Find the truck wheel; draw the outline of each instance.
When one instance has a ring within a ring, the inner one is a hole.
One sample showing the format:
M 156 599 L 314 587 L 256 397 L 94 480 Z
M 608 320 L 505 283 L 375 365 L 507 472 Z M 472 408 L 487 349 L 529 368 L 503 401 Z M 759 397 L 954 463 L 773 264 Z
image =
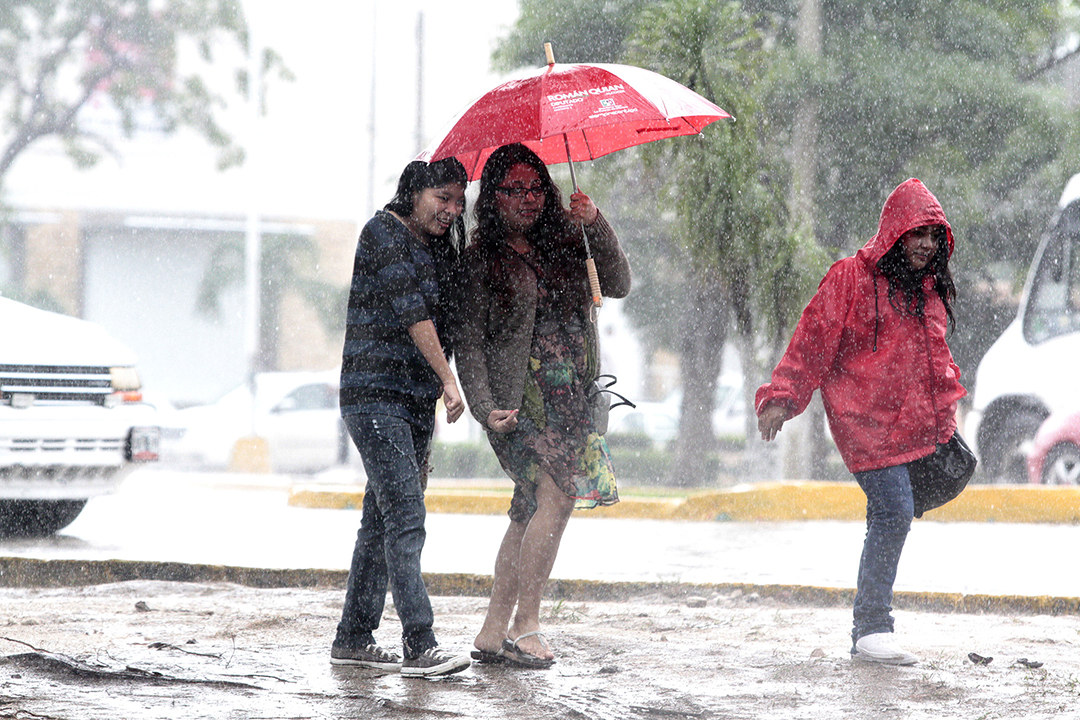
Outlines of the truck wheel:
M 1064 442 L 1053 447 L 1047 455 L 1043 467 L 1041 481 L 1047 485 L 1070 485 L 1075 486 L 1080 484 L 1080 447 L 1068 442 Z
M 0 537 L 38 537 L 50 535 L 70 524 L 79 515 L 88 500 L 0 500 Z
M 989 435 L 982 451 L 982 461 L 984 472 L 989 482 L 1004 483 L 1024 483 L 1028 482 L 1026 460 L 1026 445 L 1031 442 L 1047 415 L 1030 409 L 1018 411 L 1006 417 L 997 431 Z

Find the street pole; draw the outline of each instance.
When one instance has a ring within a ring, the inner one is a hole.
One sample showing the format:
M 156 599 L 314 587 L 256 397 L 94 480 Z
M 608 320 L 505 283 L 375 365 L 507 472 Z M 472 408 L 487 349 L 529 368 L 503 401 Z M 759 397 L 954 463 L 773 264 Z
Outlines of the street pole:
M 423 129 L 424 93 L 424 15 L 422 10 L 417 12 L 416 35 L 417 67 L 417 89 L 415 135 L 415 146 L 417 155 L 423 148 L 424 133 Z
M 369 136 L 368 183 L 367 204 L 365 218 L 373 217 L 375 210 L 375 152 L 376 114 L 377 44 L 377 2 L 372 1 L 371 45 L 372 51 L 371 60 L 370 99 L 368 132 Z
M 261 50 L 253 30 L 249 34 L 248 92 L 249 118 L 246 167 L 248 198 L 245 228 L 245 318 L 244 351 L 248 374 L 252 382 L 254 375 L 260 368 L 259 348 L 260 342 L 260 266 L 261 242 L 259 206 L 261 181 L 258 167 L 260 152 L 260 114 Z
M 245 230 L 245 309 L 244 356 L 247 363 L 246 377 L 250 395 L 249 433 L 235 441 L 229 460 L 229 470 L 242 472 L 270 472 L 269 449 L 266 439 L 258 436 L 255 424 L 257 401 L 257 373 L 263 369 L 260 350 L 261 282 L 260 266 L 261 252 L 260 212 L 262 181 L 260 174 L 261 149 L 262 47 L 257 41 L 256 33 L 249 22 L 249 45 L 247 98 L 249 107 L 249 126 L 246 140 L 247 152 L 245 167 L 248 196 Z

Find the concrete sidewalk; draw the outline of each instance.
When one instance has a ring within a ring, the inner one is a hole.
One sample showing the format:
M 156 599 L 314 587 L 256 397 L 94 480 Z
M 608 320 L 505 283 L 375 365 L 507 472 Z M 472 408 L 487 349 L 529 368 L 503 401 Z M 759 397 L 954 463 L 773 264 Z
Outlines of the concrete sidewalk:
M 360 522 L 358 487 L 341 482 L 317 493 L 286 476 L 186 473 L 147 469 L 127 479 L 120 493 L 94 499 L 71 526 L 54 538 L 4 542 L 0 554 L 13 558 L 0 566 L 0 583 L 46 583 L 50 571 L 76 584 L 125 579 L 205 578 L 202 570 L 172 568 L 231 568 L 228 578 L 257 584 L 260 578 L 309 576 L 343 582 Z M 777 594 L 849 604 L 865 530 L 858 487 L 802 482 L 688 494 L 623 491 L 624 501 L 610 509 L 577 512 L 568 526 L 552 574 L 552 598 L 578 597 L 588 588 L 684 588 L 687 593 L 736 589 L 765 596 Z M 931 513 L 915 523 L 904 550 L 896 585 L 899 602 L 969 611 L 994 607 L 1049 613 L 1079 613 L 1080 575 L 1060 560 L 1080 545 L 1080 525 L 1070 523 L 941 521 Z M 508 481 L 432 482 L 423 565 L 434 583 L 450 592 L 484 593 L 507 521 Z M 1034 495 L 1048 500 L 1036 509 L 1068 507 L 1070 492 L 1042 492 L 1043 488 L 972 488 L 952 506 L 984 493 L 998 496 L 986 506 L 999 517 L 1020 517 L 1020 503 L 1008 498 Z M 819 517 L 846 504 L 850 519 L 734 521 L 733 517 L 791 517 Z M 298 497 L 348 499 L 336 509 L 300 506 Z M 632 506 L 639 515 L 620 517 L 613 513 Z M 655 518 L 700 517 L 704 520 Z

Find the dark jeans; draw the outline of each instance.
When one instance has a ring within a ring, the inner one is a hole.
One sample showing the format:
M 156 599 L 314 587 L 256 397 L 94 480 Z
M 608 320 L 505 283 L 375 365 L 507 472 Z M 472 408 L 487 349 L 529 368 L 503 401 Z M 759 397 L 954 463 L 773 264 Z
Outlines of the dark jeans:
M 892 603 L 893 589 L 898 563 L 913 518 L 914 507 L 910 480 L 906 464 L 855 474 L 856 480 L 867 496 L 867 531 L 859 567 L 854 611 L 853 642 L 866 635 L 893 631 Z
M 346 426 L 361 455 L 367 475 L 361 524 L 354 549 L 341 621 L 338 626 L 334 646 L 355 648 L 374 643 L 373 631 L 378 628 L 383 611 L 388 583 L 402 627 L 403 653 L 408 660 L 437 645 L 433 629 L 433 612 L 421 574 L 420 559 L 426 536 L 423 480 L 434 424 L 434 407 L 430 413 L 411 412 L 393 404 L 363 405 L 363 412 L 344 416 Z

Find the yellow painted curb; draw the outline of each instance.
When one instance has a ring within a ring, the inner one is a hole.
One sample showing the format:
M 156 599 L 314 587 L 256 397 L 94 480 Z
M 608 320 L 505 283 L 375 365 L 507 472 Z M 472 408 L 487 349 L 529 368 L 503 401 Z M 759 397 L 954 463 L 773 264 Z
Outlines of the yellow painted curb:
M 803 481 L 795 482 L 749 484 L 725 490 L 697 493 L 690 496 L 676 514 L 674 519 L 693 520 L 783 521 L 804 520 L 861 520 L 865 518 L 865 496 L 855 483 Z M 955 500 L 924 515 L 925 520 L 944 521 L 985 522 L 989 521 L 1080 524 L 1080 487 L 1021 486 L 970 486 Z
M 925 514 L 924 518 L 939 521 L 988 521 L 1080 524 L 1080 487 L 1022 485 L 1018 486 L 969 486 L 955 501 Z
M 511 490 L 502 491 L 489 489 L 479 490 L 440 489 L 429 488 L 425 495 L 425 505 L 429 513 L 504 515 L 508 511 L 511 498 Z M 288 506 L 312 509 L 362 509 L 364 490 L 309 486 L 296 486 L 289 493 Z M 684 499 L 680 498 L 643 498 L 630 496 L 622 498 L 619 503 L 611 506 L 595 508 L 587 512 L 598 516 L 643 519 L 673 519 Z
M 676 515 L 676 519 L 703 521 L 722 520 L 751 521 L 838 520 L 860 520 L 865 518 L 866 497 L 855 483 L 843 483 L 799 481 L 739 485 L 729 489 L 699 492 L 688 496 Z
M 865 496 L 855 482 L 788 481 L 747 484 L 725 489 L 690 492 L 683 496 L 667 497 L 638 496 L 626 491 L 617 505 L 589 510 L 590 516 L 644 519 L 703 521 L 768 521 L 835 520 L 860 521 L 865 518 Z M 970 486 L 955 500 L 924 515 L 925 520 L 944 521 L 1080 524 L 1080 487 L 1023 486 Z M 505 514 L 509 505 L 511 491 L 487 488 L 436 488 L 428 488 L 426 496 L 427 510 L 433 513 L 486 514 Z M 288 502 L 293 507 L 336 509 L 360 509 L 363 498 L 363 490 L 331 486 L 302 485 L 292 488 Z
M 342 570 L 246 568 L 230 566 L 189 564 L 176 562 L 124 561 L 45 560 L 29 558 L 0 557 L 0 587 L 74 587 L 137 580 L 155 580 L 177 582 L 229 582 L 256 588 L 302 587 L 307 588 L 345 588 L 349 572 Z M 611 582 L 569 579 L 552 579 L 546 585 L 544 599 L 577 602 L 624 602 L 640 597 L 659 595 L 677 602 L 693 596 L 709 598 L 718 595 L 730 598 L 742 597 L 751 602 L 765 597 L 784 603 L 820 607 L 851 606 L 855 589 L 793 585 L 767 585 L 744 583 L 701 584 L 666 582 Z M 902 592 L 894 593 L 894 607 L 901 609 L 946 613 L 1047 614 L 1051 615 L 1080 614 L 1080 597 L 965 595 L 956 593 Z M 425 585 L 432 596 L 486 597 L 491 592 L 491 576 L 461 573 L 424 573 Z

